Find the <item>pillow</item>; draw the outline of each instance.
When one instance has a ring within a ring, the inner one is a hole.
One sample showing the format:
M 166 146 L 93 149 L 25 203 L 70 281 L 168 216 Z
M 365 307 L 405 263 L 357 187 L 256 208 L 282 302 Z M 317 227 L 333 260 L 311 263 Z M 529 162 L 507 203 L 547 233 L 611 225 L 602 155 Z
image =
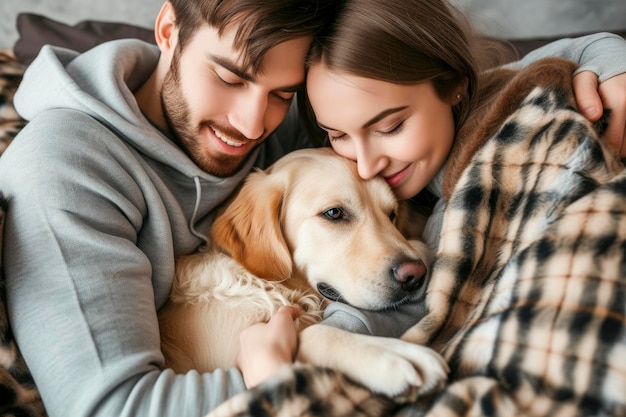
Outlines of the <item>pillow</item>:
M 64 47 L 78 51 L 83 52 L 100 43 L 111 40 L 125 38 L 136 38 L 155 44 L 153 29 L 145 28 L 129 24 L 113 22 L 95 21 L 89 20 L 80 22 L 73 26 L 67 25 L 44 16 L 31 13 L 20 13 L 17 18 L 17 29 L 19 37 L 13 48 L 14 55 L 19 62 L 24 65 L 29 65 L 34 59 L 43 45 L 48 44 Z
M 29 65 L 36 56 L 43 45 L 50 44 L 64 47 L 82 52 L 105 41 L 124 38 L 136 38 L 151 43 L 155 43 L 153 29 L 124 23 L 86 20 L 71 26 L 41 15 L 30 13 L 19 13 L 17 19 L 17 29 L 19 37 L 13 48 L 14 55 L 19 62 L 24 65 Z M 564 35 L 560 36 L 524 39 L 514 39 L 507 42 L 521 57 L 528 52 L 559 38 L 568 37 Z M 626 30 L 613 32 L 626 38 Z M 572 36 L 581 36 L 582 34 L 573 34 Z

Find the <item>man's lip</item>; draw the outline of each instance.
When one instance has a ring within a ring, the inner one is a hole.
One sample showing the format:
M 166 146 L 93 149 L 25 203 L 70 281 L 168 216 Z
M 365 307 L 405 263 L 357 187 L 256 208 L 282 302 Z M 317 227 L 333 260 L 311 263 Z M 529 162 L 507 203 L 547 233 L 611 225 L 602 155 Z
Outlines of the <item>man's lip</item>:
M 389 176 L 387 176 L 383 177 L 388 184 L 392 187 L 394 187 L 403 180 L 407 173 L 409 168 L 408 166 L 396 173 Z
M 220 138 L 221 136 L 225 136 L 208 126 L 208 129 L 212 138 L 217 144 L 220 149 L 224 152 L 228 154 L 235 155 L 240 155 L 246 153 L 249 146 L 250 142 L 243 142 L 230 139 L 226 139 L 230 142 L 240 144 L 239 146 L 234 146 L 230 145 Z

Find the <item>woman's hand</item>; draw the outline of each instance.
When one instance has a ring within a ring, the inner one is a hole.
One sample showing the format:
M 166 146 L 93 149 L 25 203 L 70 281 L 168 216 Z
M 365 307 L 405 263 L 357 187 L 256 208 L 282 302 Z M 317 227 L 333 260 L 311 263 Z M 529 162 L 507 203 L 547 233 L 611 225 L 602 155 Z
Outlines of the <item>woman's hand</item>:
M 610 109 L 611 113 L 608 120 L 608 127 L 603 136 L 607 143 L 618 151 L 621 157 L 626 157 L 626 147 L 624 143 L 626 139 L 626 72 L 608 79 L 598 86 L 598 80 L 596 75 L 590 71 L 583 71 L 575 76 L 573 82 L 574 91 L 578 107 L 584 116 L 593 121 L 598 120 L 602 114 L 604 109 Z
M 293 363 L 297 349 L 298 337 L 294 321 L 299 314 L 298 306 L 286 306 L 279 309 L 267 323 L 257 323 L 242 331 L 240 335 L 240 350 L 237 357 L 237 366 L 241 370 L 246 386 L 250 388 L 260 383 L 275 373 L 284 365 Z

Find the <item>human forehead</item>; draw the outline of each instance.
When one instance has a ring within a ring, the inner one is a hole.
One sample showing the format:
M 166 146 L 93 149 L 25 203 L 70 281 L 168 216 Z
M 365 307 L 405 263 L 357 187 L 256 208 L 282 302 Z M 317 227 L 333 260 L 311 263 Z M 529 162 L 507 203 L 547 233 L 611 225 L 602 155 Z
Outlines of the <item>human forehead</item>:
M 194 54 L 199 51 L 203 51 L 202 57 L 209 53 L 225 57 L 229 57 L 235 62 L 240 63 L 243 59 L 243 51 L 236 49 L 234 45 L 236 33 L 236 28 L 232 26 L 227 27 L 221 34 L 218 29 L 205 23 L 198 27 L 185 48 L 184 53 L 193 49 Z
M 320 123 L 340 130 L 341 126 L 352 122 L 358 123 L 369 118 L 383 109 L 402 106 L 408 106 L 415 101 L 416 85 L 396 84 L 380 80 L 354 75 L 346 72 L 330 70 L 325 65 L 317 64 L 310 67 L 307 76 L 307 92 L 309 99 L 317 118 Z
M 246 60 L 246 51 L 243 46 L 238 49 L 235 46 L 238 28 L 236 22 L 227 26 L 221 33 L 218 28 L 205 24 L 201 25 L 196 31 L 193 36 L 190 43 L 196 56 L 207 58 L 214 56 L 225 60 L 247 72 L 253 69 L 244 67 Z M 268 63 L 284 62 L 285 66 L 289 65 L 293 66 L 302 67 L 302 72 L 304 72 L 304 62 L 306 54 L 313 38 L 312 36 L 302 36 L 285 40 L 269 48 L 266 53 L 262 56 L 257 72 L 261 74 Z M 196 55 L 199 51 L 203 55 Z M 188 45 L 185 49 L 191 49 Z
M 330 69 L 326 66 L 322 64 L 314 64 L 308 69 L 307 84 L 307 88 L 311 94 L 315 95 L 316 92 L 331 87 L 339 88 L 344 92 L 353 91 L 354 94 L 361 94 L 375 96 L 382 92 L 386 91 L 390 84 L 379 80 L 356 75 L 343 71 Z

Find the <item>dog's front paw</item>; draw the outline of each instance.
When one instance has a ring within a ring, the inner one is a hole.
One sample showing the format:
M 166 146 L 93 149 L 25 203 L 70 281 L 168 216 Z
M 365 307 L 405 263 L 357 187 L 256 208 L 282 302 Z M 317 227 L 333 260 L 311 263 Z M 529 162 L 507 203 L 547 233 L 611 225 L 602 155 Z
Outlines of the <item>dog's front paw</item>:
M 365 361 L 360 367 L 350 370 L 344 370 L 347 374 L 372 390 L 389 396 L 413 399 L 422 396 L 442 387 L 446 380 L 449 368 L 444 359 L 435 351 L 427 347 L 410 343 L 398 339 L 359 335 L 355 335 L 360 339 L 363 351 L 366 355 Z
M 404 400 L 409 392 L 413 397 L 426 394 L 440 387 L 446 381 L 449 368 L 444 359 L 432 349 L 395 338 L 379 337 L 353 333 L 326 325 L 314 325 L 307 328 L 300 333 L 298 360 L 307 363 L 340 371 L 356 382 L 366 387 L 373 392 Z

